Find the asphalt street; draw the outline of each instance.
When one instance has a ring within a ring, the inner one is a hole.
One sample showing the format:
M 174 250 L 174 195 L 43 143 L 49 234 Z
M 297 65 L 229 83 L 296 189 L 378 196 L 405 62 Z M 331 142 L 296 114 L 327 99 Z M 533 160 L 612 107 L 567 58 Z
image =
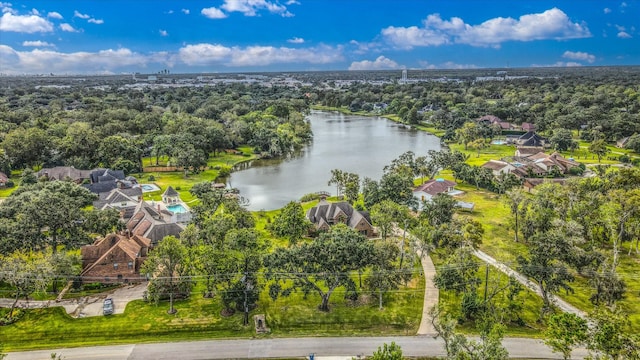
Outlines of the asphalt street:
M 48 360 L 54 352 L 66 360 L 79 360 L 108 359 L 113 360 L 158 359 L 183 359 L 187 360 L 224 359 L 285 358 L 302 358 L 314 353 L 316 360 L 326 357 L 337 358 L 347 358 L 370 355 L 382 344 L 394 342 L 400 345 L 405 356 L 445 356 L 442 340 L 427 336 L 400 336 L 396 337 L 348 337 L 254 339 L 219 340 L 108 346 L 58 349 L 13 353 L 8 354 L 7 360 Z M 552 353 L 540 340 L 521 338 L 506 338 L 503 342 L 512 358 L 543 359 L 562 359 L 561 355 Z M 587 354 L 586 350 L 578 349 L 572 353 L 572 359 L 583 359 Z

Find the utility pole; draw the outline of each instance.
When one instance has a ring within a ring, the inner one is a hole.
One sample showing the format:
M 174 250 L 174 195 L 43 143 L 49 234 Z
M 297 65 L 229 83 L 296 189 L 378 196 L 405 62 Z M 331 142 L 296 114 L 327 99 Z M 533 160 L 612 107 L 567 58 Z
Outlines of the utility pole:
M 486 305 L 487 298 L 488 286 L 489 268 L 489 263 L 486 263 L 485 279 L 484 298 L 484 302 Z

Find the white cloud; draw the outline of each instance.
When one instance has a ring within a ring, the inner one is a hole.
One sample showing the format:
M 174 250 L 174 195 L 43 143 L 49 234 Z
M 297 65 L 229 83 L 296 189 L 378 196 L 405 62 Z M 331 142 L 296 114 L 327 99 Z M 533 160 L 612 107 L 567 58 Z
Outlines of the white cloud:
M 343 61 L 341 47 L 318 46 L 312 48 L 298 49 L 283 47 L 258 46 L 242 47 L 229 47 L 217 44 L 205 44 L 184 45 L 177 53 L 159 52 L 142 54 L 134 52 L 126 48 L 116 49 L 108 49 L 95 52 L 78 52 L 66 53 L 43 48 L 26 51 L 19 51 L 5 45 L 0 45 L 0 67 L 2 73 L 9 74 L 71 73 L 82 74 L 113 73 L 140 71 L 140 69 L 157 67 L 172 68 L 177 64 L 184 66 L 206 66 L 213 65 L 228 67 L 249 67 L 266 66 L 274 64 L 325 64 Z
M 565 51 L 562 56 L 564 58 L 573 60 L 584 61 L 591 63 L 593 63 L 596 59 L 594 55 L 584 52 L 579 52 Z
M 47 17 L 55 19 L 63 19 L 63 17 L 60 13 L 56 12 L 49 12 L 47 15 Z
M 633 38 L 631 37 L 633 36 L 628 33 L 624 31 L 620 31 L 619 33 L 618 31 L 617 37 L 619 38 L 623 38 L 627 39 L 628 38 Z
M 508 41 L 529 41 L 550 39 L 561 40 L 590 37 L 589 29 L 583 24 L 573 23 L 563 11 L 557 8 L 553 8 L 540 13 L 522 15 L 518 19 L 497 17 L 486 21 L 478 25 L 468 25 L 461 18 L 455 17 L 448 20 L 442 19 L 439 14 L 431 14 L 423 22 L 422 26 L 400 27 L 391 26 L 382 30 L 382 37 L 398 48 L 411 48 L 417 46 L 436 46 L 455 43 L 486 47 L 487 46 L 499 47 L 501 43 Z
M 626 28 L 623 26 L 616 24 L 614 25 L 619 32 L 623 32 L 626 31 Z
M 211 8 L 203 8 L 201 11 L 202 15 L 203 15 L 208 18 L 213 19 L 222 19 L 227 17 L 227 16 L 224 12 L 219 9 L 214 7 L 209 7 Z
M 183 9 L 180 10 L 185 14 L 188 15 L 190 14 L 190 10 L 188 9 L 183 8 Z
M 326 46 L 322 46 L 311 48 L 300 49 L 283 47 L 261 46 L 237 47 L 227 47 L 219 44 L 215 44 L 201 43 L 203 44 L 188 45 L 183 47 L 179 50 L 178 57 L 181 61 L 190 66 L 219 64 L 220 65 L 235 67 L 240 66 L 267 66 L 272 64 L 295 63 L 325 64 L 335 62 L 342 60 L 341 48 L 334 48 Z
M 29 47 L 55 47 L 55 45 L 50 43 L 38 40 L 36 41 L 24 41 L 22 44 L 22 46 Z
M 73 26 L 67 23 L 62 23 L 61 25 L 60 23 L 60 28 L 62 31 L 69 32 L 79 32 L 79 30 L 75 29 Z
M 48 32 L 53 31 L 53 24 L 47 20 L 37 15 L 15 15 L 10 12 L 5 12 L 0 19 L 0 31 L 7 31 L 25 33 Z
M 608 14 L 612 12 L 613 11 L 609 8 L 604 8 L 603 11 L 605 14 Z
M 446 69 L 474 69 L 478 68 L 476 65 L 472 64 L 458 64 L 451 61 L 447 61 L 439 66 L 439 68 Z
M 247 16 L 256 16 L 258 11 L 264 9 L 271 13 L 278 14 L 287 17 L 294 15 L 288 12 L 286 6 L 282 5 L 277 2 L 272 2 L 265 0 L 225 0 L 221 8 L 229 12 L 240 12 Z
M 286 2 L 286 5 L 300 5 L 300 2 L 296 0 L 290 0 Z
M 31 11 L 32 14 L 38 16 L 40 16 L 40 12 L 36 9 L 34 7 Z
M 401 67 L 394 61 L 383 56 L 380 56 L 373 61 L 365 60 L 357 62 L 352 62 L 348 70 L 382 70 L 397 69 Z
M 229 57 L 233 49 L 217 44 L 197 44 L 195 45 L 188 45 L 179 49 L 179 57 L 185 64 L 192 65 L 207 64 L 220 62 Z
M 167 53 L 154 53 L 146 55 L 133 52 L 125 48 L 115 50 L 109 49 L 96 52 L 85 52 L 65 53 L 49 50 L 36 49 L 29 51 L 17 51 L 8 46 L 0 45 L 0 67 L 4 73 L 14 74 L 33 73 L 87 73 L 91 74 L 102 73 L 113 73 L 128 71 L 128 67 L 145 68 L 152 64 L 160 64 L 164 67 L 172 67 L 172 57 Z
M 305 40 L 303 38 L 295 37 L 294 38 L 288 39 L 287 42 L 297 44 L 301 44 L 305 42 Z
M 164 37 L 168 36 L 169 35 L 167 31 L 165 30 L 161 30 L 163 29 L 159 30 L 159 34 Z
M 553 64 L 533 64 L 530 66 L 535 67 L 579 67 L 584 66 L 580 63 L 576 62 L 567 62 L 559 61 Z
M 103 22 L 105 21 L 101 19 L 97 19 L 91 18 L 88 20 L 88 23 L 101 24 L 105 23 Z
M 83 19 L 89 19 L 90 17 L 89 15 L 85 14 L 83 14 L 79 12 L 76 9 L 74 12 L 74 17 L 77 17 Z

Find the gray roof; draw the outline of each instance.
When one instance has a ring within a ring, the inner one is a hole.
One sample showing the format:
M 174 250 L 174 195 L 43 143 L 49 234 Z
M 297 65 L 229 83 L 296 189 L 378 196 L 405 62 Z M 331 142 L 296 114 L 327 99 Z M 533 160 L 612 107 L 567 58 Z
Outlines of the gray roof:
M 318 205 L 310 209 L 307 213 L 307 218 L 317 226 L 321 226 L 323 224 L 332 224 L 336 223 L 336 218 L 342 214 L 346 217 L 347 225 L 353 228 L 363 219 L 371 224 L 369 213 L 357 211 L 347 202 L 342 202 L 330 203 L 323 199 L 318 204 Z
M 165 192 L 164 192 L 162 196 L 168 196 L 170 197 L 179 196 L 178 192 L 171 186 L 168 186 L 168 187 Z

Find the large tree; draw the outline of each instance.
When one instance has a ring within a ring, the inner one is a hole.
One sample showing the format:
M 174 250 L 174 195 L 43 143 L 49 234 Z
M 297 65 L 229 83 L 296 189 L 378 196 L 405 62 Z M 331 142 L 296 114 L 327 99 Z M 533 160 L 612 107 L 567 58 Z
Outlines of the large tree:
M 587 332 L 588 328 L 587 321 L 574 314 L 562 312 L 562 313 L 551 315 L 547 323 L 547 328 L 544 333 L 545 337 L 545 344 L 551 347 L 554 352 L 562 353 L 564 359 L 570 359 L 572 350 L 576 347 L 587 341 Z
M 14 294 L 14 300 L 8 314 L 8 319 L 13 321 L 14 310 L 20 298 L 26 298 L 31 294 L 37 291 L 44 291 L 53 274 L 53 269 L 50 262 L 50 259 L 41 252 L 27 252 L 20 251 L 4 256 L 0 256 L 0 280 L 8 284 L 11 288 Z
M 322 234 L 311 242 L 298 244 L 289 248 L 279 248 L 265 258 L 265 263 L 267 270 L 267 277 L 273 281 L 270 287 L 270 294 L 274 299 L 281 295 L 287 295 L 295 289 L 299 289 L 306 293 L 315 292 L 321 297 L 321 303 L 319 309 L 323 311 L 329 311 L 329 304 L 331 296 L 338 287 L 343 286 L 353 289 L 353 281 L 350 274 L 365 268 L 371 264 L 373 256 L 373 244 L 362 235 L 342 224 L 337 224 L 328 232 Z
M 303 208 L 299 202 L 292 201 L 285 206 L 275 218 L 271 226 L 271 228 L 275 235 L 288 238 L 290 244 L 294 244 L 306 234 L 311 224 L 306 217 Z
M 176 296 L 181 296 L 185 297 L 189 295 L 191 287 L 191 265 L 188 255 L 187 247 L 182 244 L 180 240 L 173 236 L 167 236 L 160 241 L 158 246 L 152 250 L 142 266 L 141 273 L 146 274 L 150 279 L 150 283 L 148 288 L 149 298 L 158 302 L 168 296 L 169 300 L 169 307 L 168 314 L 175 314 L 177 311 L 174 307 L 174 300 Z

